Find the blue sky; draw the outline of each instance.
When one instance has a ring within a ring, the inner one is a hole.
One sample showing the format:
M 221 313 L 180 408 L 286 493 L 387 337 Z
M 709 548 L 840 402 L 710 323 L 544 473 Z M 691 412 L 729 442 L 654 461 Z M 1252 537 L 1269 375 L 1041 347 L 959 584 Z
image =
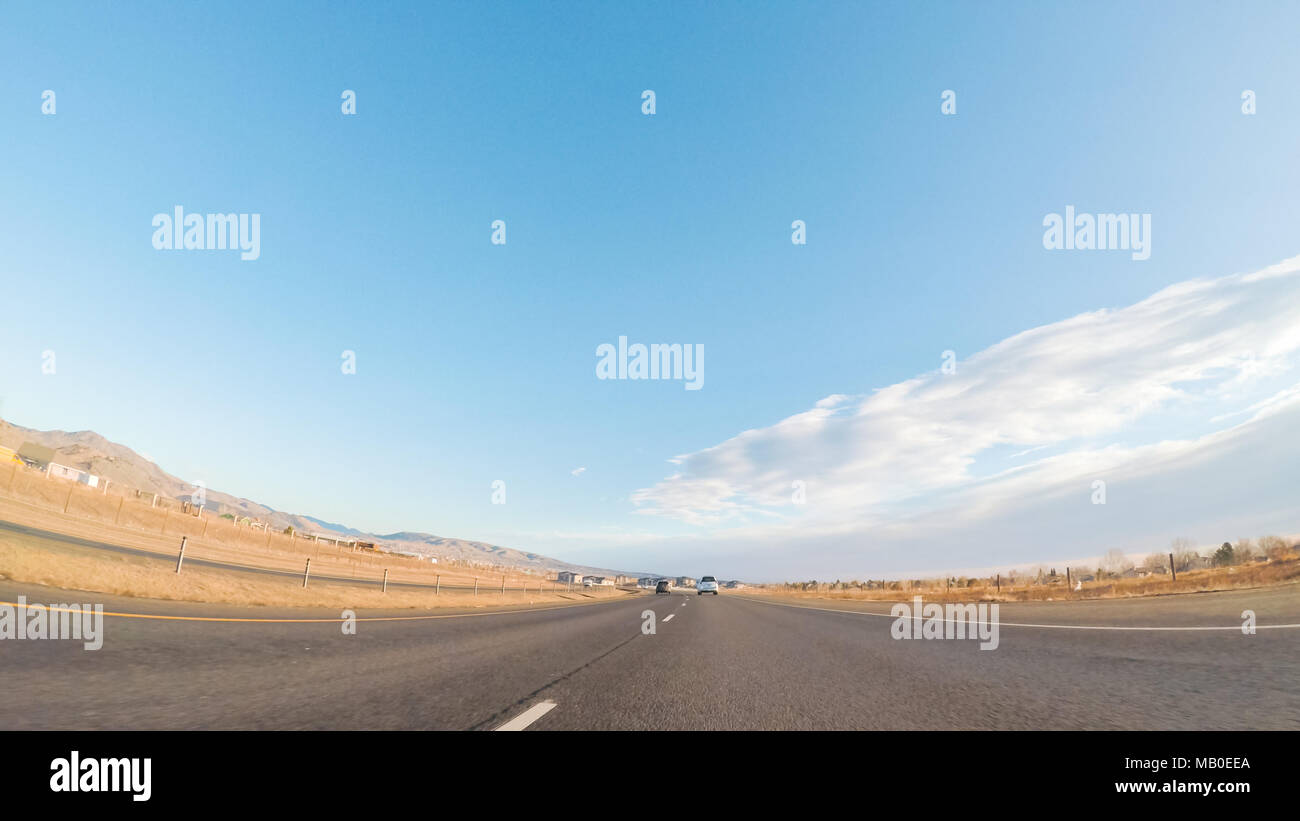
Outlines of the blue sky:
M 1107 321 L 1076 339 L 1067 322 L 1109 308 L 1117 313 L 1170 286 L 1258 271 L 1300 254 L 1300 10 L 1289 4 L 9 4 L 0 30 L 0 249 L 8 308 L 0 326 L 0 415 L 20 426 L 94 430 L 147 454 L 170 473 L 292 511 L 383 533 L 406 529 L 488 541 L 608 566 L 753 578 L 885 575 L 1160 548 L 1176 535 L 1207 542 L 1300 526 L 1267 461 L 1225 431 L 1256 413 L 1220 418 L 1280 395 L 1294 384 L 1294 275 L 1250 286 L 1232 280 L 1160 312 L 1114 314 L 1143 356 L 1100 353 L 1119 331 Z M 1156 460 L 1140 449 L 1168 441 L 1230 478 L 1235 492 L 1200 502 L 1194 514 L 1124 503 L 1088 504 L 1087 482 L 1061 462 L 1124 478 L 1137 494 L 1179 501 L 1193 472 L 1184 464 L 1147 470 Z M 620 337 L 704 346 L 704 388 L 687 392 L 679 381 L 602 381 L 595 376 L 595 348 Z M 181 204 L 187 211 L 261 214 L 261 258 L 242 262 L 236 252 L 154 250 L 151 219 Z M 1078 210 L 1152 215 L 1152 257 L 1140 262 L 1119 251 L 1046 251 L 1042 244 L 1044 214 Z M 866 402 L 892 386 L 934 377 L 944 350 L 989 368 L 950 402 L 903 391 L 908 423 L 889 427 Z M 899 445 L 923 417 L 928 428 L 979 443 L 947 447 L 953 462 Z M 1026 362 L 1002 342 L 1044 326 L 1096 357 L 1047 343 Z M 1207 355 L 1172 373 L 1163 352 L 1205 349 L 1216 333 L 1234 329 L 1226 360 Z M 1093 397 L 1062 408 L 1037 400 L 1049 374 Z M 916 517 L 965 523 L 951 531 L 884 537 Z M 782 501 L 793 480 L 807 481 L 810 499 L 799 507 Z M 812 438 L 788 440 L 791 418 L 816 426 Z M 1051 501 L 1082 480 L 1084 505 Z M 1038 478 L 1009 494 L 1009 467 Z M 1236 306 L 1217 323 L 1204 319 L 1221 297 Z M 340 113 L 340 92 L 357 92 L 357 115 Z M 940 92 L 957 92 L 957 114 L 940 114 Z M 790 222 L 805 220 L 809 242 L 792 245 Z M 41 91 L 57 92 L 57 114 L 41 114 Z M 508 503 L 491 505 L 491 482 L 505 480 Z M 492 245 L 492 220 L 507 221 L 506 245 Z M 998 409 L 1042 408 L 1043 418 L 1014 418 Z M 1247 434 L 1261 435 L 1291 408 L 1258 421 Z M 641 114 L 641 91 L 656 91 L 656 114 Z M 57 374 L 41 374 L 42 351 L 57 353 Z M 1257 114 L 1241 113 L 1241 91 L 1256 92 Z M 357 352 L 357 374 L 344 375 L 340 353 Z M 1029 384 L 992 378 L 1018 368 Z M 1207 390 L 1184 391 L 1186 379 L 1210 381 Z

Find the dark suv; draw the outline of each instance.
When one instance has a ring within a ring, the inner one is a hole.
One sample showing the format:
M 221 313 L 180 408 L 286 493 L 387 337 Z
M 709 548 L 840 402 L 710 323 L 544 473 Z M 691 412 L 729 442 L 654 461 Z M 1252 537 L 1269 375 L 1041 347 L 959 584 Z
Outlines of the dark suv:
M 670 584 L 667 580 L 661 580 L 657 582 L 655 592 L 656 594 L 665 593 L 671 593 Z

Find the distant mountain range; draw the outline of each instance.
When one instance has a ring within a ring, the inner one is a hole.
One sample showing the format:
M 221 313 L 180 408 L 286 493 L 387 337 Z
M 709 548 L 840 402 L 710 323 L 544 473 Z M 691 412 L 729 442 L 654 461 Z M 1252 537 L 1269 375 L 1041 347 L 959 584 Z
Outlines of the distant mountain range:
M 405 531 L 388 534 L 372 534 L 312 516 L 282 512 L 245 498 L 206 488 L 207 509 L 216 515 L 229 514 L 269 523 L 274 528 L 280 530 L 290 526 L 300 533 L 330 534 L 372 541 L 388 549 L 489 566 L 541 571 L 574 571 L 587 574 L 654 576 L 659 574 L 615 570 L 574 564 L 539 554 L 480 542 Z M 24 442 L 31 442 L 55 450 L 58 463 L 106 478 L 113 483 L 179 500 L 190 500 L 195 489 L 193 485 L 166 472 L 150 460 L 128 447 L 111 441 L 92 431 L 66 432 L 29 429 L 0 420 L 0 446 L 18 450 Z

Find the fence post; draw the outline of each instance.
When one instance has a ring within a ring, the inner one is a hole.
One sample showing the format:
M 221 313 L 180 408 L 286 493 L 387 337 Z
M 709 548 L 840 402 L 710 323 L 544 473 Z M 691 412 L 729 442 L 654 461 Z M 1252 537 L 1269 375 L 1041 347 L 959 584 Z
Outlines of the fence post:
M 115 514 L 114 525 L 118 524 L 119 519 L 121 510 L 125 500 L 125 495 L 120 500 L 117 510 Z
M 386 593 L 388 577 L 388 569 L 384 570 L 383 584 L 383 588 L 382 592 Z
M 309 576 L 310 564 L 311 558 L 307 558 L 304 572 L 303 589 L 307 587 Z
M 182 539 L 175 572 L 178 574 L 181 572 L 185 551 L 187 541 L 187 537 L 183 536 Z
M 474 595 L 477 595 L 478 587 L 478 579 L 479 578 L 475 577 L 474 582 Z
M 66 514 L 68 511 L 73 492 L 76 487 L 75 482 L 70 486 L 68 495 L 65 501 L 65 505 L 63 511 Z
M 1070 569 L 1067 565 L 1066 569 L 1067 579 L 1067 592 L 1072 590 L 1072 583 Z
M 1174 557 L 1171 551 L 1169 554 L 1170 567 L 1172 578 L 1172 582 L 1176 582 L 1176 568 L 1174 562 Z
M 435 591 L 435 595 L 440 595 L 440 573 L 437 577 Z
M 503 573 L 500 592 L 504 596 L 505 589 L 506 577 Z
M 1000 592 L 1000 573 L 997 574 L 997 579 L 996 583 L 997 587 L 997 591 Z

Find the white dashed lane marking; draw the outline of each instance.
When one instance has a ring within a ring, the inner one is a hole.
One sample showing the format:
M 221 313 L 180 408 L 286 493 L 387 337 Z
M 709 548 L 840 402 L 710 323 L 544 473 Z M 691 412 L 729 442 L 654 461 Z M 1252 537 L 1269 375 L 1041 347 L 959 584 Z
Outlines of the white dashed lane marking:
M 542 717 L 557 706 L 555 702 L 547 700 L 536 704 L 520 715 L 496 728 L 497 731 L 521 731 Z

